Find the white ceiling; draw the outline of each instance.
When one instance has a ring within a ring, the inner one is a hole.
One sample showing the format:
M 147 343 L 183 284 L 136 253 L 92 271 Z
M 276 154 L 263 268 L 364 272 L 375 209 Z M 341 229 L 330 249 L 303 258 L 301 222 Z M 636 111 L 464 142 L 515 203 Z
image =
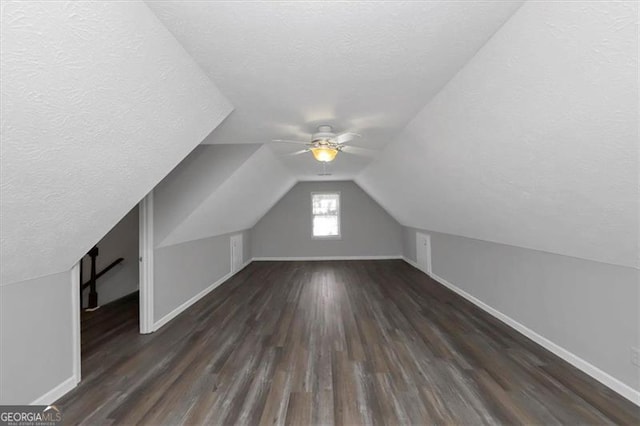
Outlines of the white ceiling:
M 143 2 L 2 2 L 1 49 L 2 136 L 0 177 L 2 234 L 1 239 L 1 280 L 3 284 L 68 270 L 217 125 L 232 109 L 230 104 Z
M 477 51 L 520 5 L 522 1 L 488 2 L 234 2 L 147 1 L 150 7 L 235 106 L 235 112 L 204 142 L 214 144 L 259 143 L 288 138 L 307 140 L 318 124 L 330 124 L 338 131 L 359 132 L 363 137 L 354 143 L 378 150 L 391 141 L 427 102 Z M 322 167 L 309 154 L 291 157 L 286 154 L 300 149 L 294 145 L 272 145 L 271 149 L 299 179 L 317 179 Z M 333 179 L 351 179 L 370 162 L 371 158 L 342 154 L 328 167 Z
M 2 284 L 67 270 L 204 138 L 206 144 L 260 144 L 275 138 L 307 138 L 319 123 L 363 134 L 358 144 L 382 151 L 375 159 L 341 155 L 330 165 L 331 179 L 354 179 L 405 225 L 625 265 L 637 262 L 638 212 L 638 85 L 637 3 L 528 2 L 518 10 L 522 2 L 205 2 L 148 2 L 161 21 L 141 2 L 13 2 L 2 6 L 2 143 L 1 148 Z M 207 151 L 205 145 L 183 171 L 187 177 L 166 186 L 175 196 L 188 186 L 192 192 L 167 216 L 161 244 L 172 244 L 250 227 L 298 180 L 318 179 L 321 168 L 310 156 L 287 157 L 297 146 L 267 145 Z M 232 109 L 226 95 L 237 110 L 209 135 Z
M 188 165 L 181 174 L 170 176 L 162 185 L 174 183 L 178 180 L 189 181 L 188 188 L 205 188 L 209 194 L 206 198 L 190 209 L 189 215 L 172 228 L 167 237 L 156 243 L 160 247 L 251 228 L 297 181 L 267 147 L 263 146 L 258 149 L 253 148 L 248 152 L 238 154 L 236 149 L 236 156 L 245 158 L 235 170 L 227 169 L 228 174 L 221 175 L 210 168 L 184 180 L 185 174 L 191 174 L 199 168 L 194 164 Z M 182 208 L 173 201 L 180 201 L 175 199 L 176 191 L 172 196 L 166 197 L 163 203 L 169 211 Z M 198 154 L 202 158 L 213 146 L 206 149 Z M 154 206 L 154 213 L 160 213 L 161 207 Z M 159 187 L 159 195 L 163 192 Z M 161 213 L 167 215 L 166 211 Z
M 218 145 L 200 145 L 194 150 L 154 188 L 154 243 L 160 247 L 167 237 L 179 226 L 196 210 L 254 154 L 263 145 L 257 144 L 236 144 Z M 237 191 L 244 191 L 241 186 Z M 203 225 L 207 227 L 208 220 Z
M 358 176 L 357 182 L 405 225 L 622 265 L 638 266 L 639 177 L 638 172 L 638 2 L 527 2 L 478 53 L 416 117 L 388 148 L 386 153 Z

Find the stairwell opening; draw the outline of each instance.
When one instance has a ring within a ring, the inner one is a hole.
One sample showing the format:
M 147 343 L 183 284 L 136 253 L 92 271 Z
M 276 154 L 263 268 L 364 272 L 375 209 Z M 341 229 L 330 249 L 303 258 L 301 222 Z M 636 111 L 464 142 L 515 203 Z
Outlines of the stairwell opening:
M 116 349 L 118 339 L 126 335 L 139 332 L 139 209 L 137 205 L 115 225 L 80 261 L 80 283 L 81 288 L 80 303 L 80 345 L 82 377 L 87 378 L 100 367 L 100 353 L 104 350 Z

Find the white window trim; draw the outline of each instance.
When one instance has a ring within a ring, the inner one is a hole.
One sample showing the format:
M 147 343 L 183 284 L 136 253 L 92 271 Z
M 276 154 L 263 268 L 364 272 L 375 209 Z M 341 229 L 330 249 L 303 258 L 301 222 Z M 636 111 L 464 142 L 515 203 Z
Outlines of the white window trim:
M 341 235 L 341 191 L 322 191 L 320 192 L 311 192 L 310 201 L 310 206 L 311 224 L 310 228 L 311 238 L 315 240 L 341 240 L 342 236 Z M 313 199 L 314 195 L 333 195 L 338 194 L 337 210 L 338 212 L 337 216 L 338 228 L 338 235 L 330 236 L 315 236 L 313 233 L 313 221 L 314 217 L 313 208 Z

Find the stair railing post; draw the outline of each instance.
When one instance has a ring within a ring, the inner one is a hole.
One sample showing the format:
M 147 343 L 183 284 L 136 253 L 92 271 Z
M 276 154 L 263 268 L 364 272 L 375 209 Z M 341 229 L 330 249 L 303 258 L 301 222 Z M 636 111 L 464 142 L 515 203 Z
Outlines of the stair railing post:
M 96 259 L 98 255 L 98 247 L 94 246 L 88 253 L 91 258 L 91 262 L 90 271 L 91 272 L 90 279 L 90 288 L 88 300 L 88 309 L 95 309 L 98 305 L 98 294 L 96 288 Z
M 83 286 L 82 286 L 84 278 L 83 271 L 84 256 L 80 259 L 79 264 L 80 288 L 79 295 L 80 298 L 79 305 L 81 311 L 83 307 Z

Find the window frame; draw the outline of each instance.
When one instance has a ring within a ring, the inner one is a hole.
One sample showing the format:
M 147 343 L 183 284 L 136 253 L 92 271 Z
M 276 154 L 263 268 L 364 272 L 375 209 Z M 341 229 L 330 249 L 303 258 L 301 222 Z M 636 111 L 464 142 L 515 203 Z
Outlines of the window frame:
M 342 240 L 341 225 L 341 191 L 317 191 L 315 192 L 311 192 L 310 201 L 310 205 L 311 209 L 310 211 L 311 221 L 310 228 L 311 238 L 315 240 Z M 337 235 L 319 236 L 314 235 L 314 219 L 315 217 L 313 207 L 313 200 L 315 195 L 337 195 L 337 223 L 338 233 Z

